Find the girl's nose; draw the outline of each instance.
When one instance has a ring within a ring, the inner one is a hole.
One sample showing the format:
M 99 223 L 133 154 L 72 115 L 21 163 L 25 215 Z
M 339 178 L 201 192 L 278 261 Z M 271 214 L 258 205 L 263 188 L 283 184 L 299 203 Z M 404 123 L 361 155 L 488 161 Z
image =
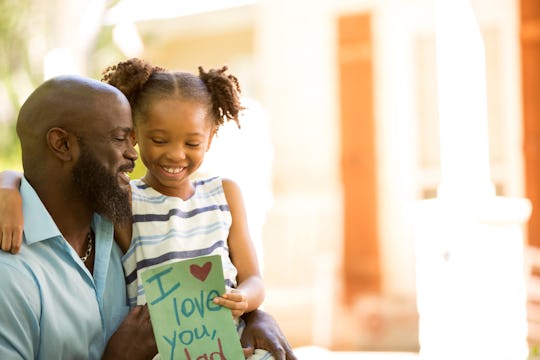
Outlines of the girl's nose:
M 178 146 L 173 146 L 169 147 L 167 153 L 167 157 L 172 160 L 182 160 L 186 158 L 186 154 L 183 146 L 181 145 L 176 145 Z

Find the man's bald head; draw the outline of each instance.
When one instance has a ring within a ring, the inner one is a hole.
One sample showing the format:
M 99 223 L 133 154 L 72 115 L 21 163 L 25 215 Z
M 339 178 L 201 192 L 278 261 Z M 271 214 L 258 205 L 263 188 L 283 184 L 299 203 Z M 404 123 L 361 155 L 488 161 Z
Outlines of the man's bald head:
M 58 127 L 78 134 L 92 127 L 92 123 L 107 118 L 104 114 L 114 103 L 125 105 L 127 101 L 121 92 L 114 87 L 98 81 L 80 76 L 68 75 L 62 75 L 48 80 L 41 85 L 30 95 L 21 108 L 17 122 L 17 133 L 21 142 L 23 166 L 26 172 L 43 161 L 43 156 L 48 156 L 47 145 L 47 132 L 52 128 Z

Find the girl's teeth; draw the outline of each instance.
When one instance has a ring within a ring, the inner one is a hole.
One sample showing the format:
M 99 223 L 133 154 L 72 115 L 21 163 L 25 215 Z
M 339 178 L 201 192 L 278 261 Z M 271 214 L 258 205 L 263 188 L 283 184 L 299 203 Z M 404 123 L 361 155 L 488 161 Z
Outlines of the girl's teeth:
M 180 173 L 182 169 L 183 168 L 164 168 L 165 171 L 169 173 L 176 174 Z

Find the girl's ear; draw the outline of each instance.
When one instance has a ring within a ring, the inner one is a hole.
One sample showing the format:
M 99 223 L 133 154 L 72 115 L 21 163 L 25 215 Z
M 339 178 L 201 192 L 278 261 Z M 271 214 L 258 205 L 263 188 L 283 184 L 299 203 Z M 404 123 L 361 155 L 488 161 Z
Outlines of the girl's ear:
M 58 127 L 54 127 L 49 129 L 46 136 L 47 140 L 47 145 L 56 156 L 60 159 L 65 162 L 71 161 L 74 156 L 73 152 L 75 147 L 76 141 L 76 137 L 64 129 Z

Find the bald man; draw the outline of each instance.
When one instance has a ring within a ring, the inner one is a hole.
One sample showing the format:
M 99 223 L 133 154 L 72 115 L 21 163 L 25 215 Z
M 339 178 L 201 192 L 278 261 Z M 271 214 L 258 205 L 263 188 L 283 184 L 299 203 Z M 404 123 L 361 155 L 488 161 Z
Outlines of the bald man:
M 120 248 L 114 243 L 112 221 L 122 222 L 131 216 L 128 172 L 132 171 L 137 155 L 130 138 L 132 128 L 131 111 L 127 99 L 114 87 L 82 77 L 64 76 L 47 81 L 35 90 L 21 108 L 17 122 L 17 131 L 21 144 L 24 175 L 20 186 L 24 218 L 24 241 L 18 255 L 0 252 L 0 359 L 101 359 L 108 341 L 128 314 Z M 110 348 L 110 355 L 121 353 L 124 358 L 147 358 L 156 352 L 147 310 L 138 307 L 130 315 L 115 336 Z
M 61 76 L 47 81 L 35 90 L 22 106 L 17 122 L 17 133 L 21 142 L 24 176 L 20 184 L 24 224 L 24 242 L 18 220 L 19 174 L 0 173 L 0 245 L 5 252 L 10 250 L 18 255 L 0 251 L 0 359 L 151 359 L 157 352 L 147 308 L 139 306 L 128 312 L 120 249 L 113 240 L 113 222 L 122 223 L 131 216 L 128 172 L 133 169 L 137 155 L 131 141 L 132 123 L 129 103 L 122 93 L 114 87 L 89 79 L 73 76 Z M 243 315 L 246 325 L 241 338 L 248 356 L 256 348 L 269 350 L 276 360 L 295 359 L 289 344 L 273 318 L 260 310 Z

